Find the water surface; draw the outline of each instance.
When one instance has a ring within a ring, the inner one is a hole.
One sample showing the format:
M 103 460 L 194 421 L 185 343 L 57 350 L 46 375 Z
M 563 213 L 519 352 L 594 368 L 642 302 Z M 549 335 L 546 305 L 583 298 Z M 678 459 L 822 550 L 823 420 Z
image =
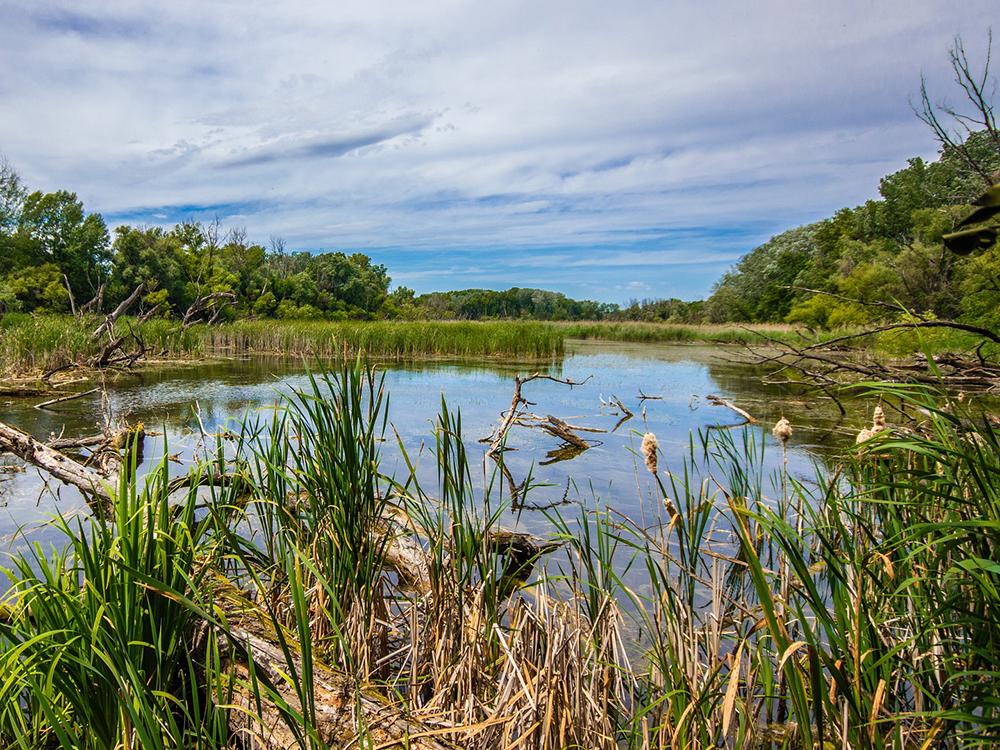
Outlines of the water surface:
M 544 532 L 547 520 L 535 509 L 561 503 L 606 504 L 636 518 L 645 504 L 658 500 L 637 452 L 643 432 L 655 432 L 664 455 L 660 468 L 679 470 L 693 433 L 743 421 L 733 411 L 706 402 L 710 393 L 730 400 L 760 419 L 756 438 L 766 440 L 765 464 L 774 469 L 782 458 L 767 430 L 781 416 L 788 416 L 795 428 L 788 455 L 790 469 L 804 477 L 811 475 L 813 462 L 837 441 L 837 409 L 761 382 L 762 371 L 737 360 L 736 350 L 715 346 L 630 344 L 582 341 L 568 343 L 566 356 L 541 371 L 584 384 L 574 387 L 543 380 L 526 383 L 523 393 L 539 416 L 553 415 L 574 424 L 608 431 L 603 433 L 579 433 L 594 445 L 571 460 L 549 462 L 560 441 L 540 430 L 517 427 L 509 433 L 506 463 L 516 484 L 530 474 L 535 485 L 526 495 L 522 512 L 510 515 L 506 523 Z M 187 365 L 141 372 L 109 388 L 106 408 L 161 434 L 146 438 L 145 470 L 168 453 L 180 461 L 171 465 L 176 474 L 187 471 L 204 430 L 211 434 L 236 424 L 243 416 L 270 412 L 281 394 L 309 385 L 301 361 L 252 359 Z M 530 367 L 493 362 L 385 363 L 390 421 L 411 455 L 420 456 L 419 471 L 426 488 L 435 488 L 434 464 L 426 449 L 433 446 L 434 423 L 444 398 L 450 409 L 461 412 L 464 436 L 471 455 L 477 459 L 475 477 L 482 487 L 492 479 L 495 465 L 481 460 L 487 446 L 478 440 L 491 434 L 511 400 L 514 374 L 532 372 Z M 73 488 L 59 487 L 29 467 L 24 473 L 0 474 L 0 548 L 23 543 L 24 537 L 47 538 L 44 522 L 57 512 L 65 514 L 85 510 L 85 505 Z M 32 407 L 37 399 L 0 401 L 0 419 L 44 439 L 53 434 L 78 435 L 95 434 L 102 419 L 102 400 L 96 396 L 65 403 L 45 412 Z M 383 469 L 389 473 L 403 469 L 391 430 L 383 447 Z M 622 423 L 620 410 L 606 404 L 619 398 L 635 415 Z M 8 456 L 2 463 L 18 464 Z

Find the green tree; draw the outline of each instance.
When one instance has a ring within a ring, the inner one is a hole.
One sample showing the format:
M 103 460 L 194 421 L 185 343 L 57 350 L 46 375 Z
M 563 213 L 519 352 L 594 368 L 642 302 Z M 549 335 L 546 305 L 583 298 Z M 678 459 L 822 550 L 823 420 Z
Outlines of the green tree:
M 111 256 L 105 222 L 99 214 L 86 214 L 76 195 L 65 190 L 52 193 L 33 192 L 25 198 L 19 220 L 18 233 L 38 262 L 55 264 L 66 277 L 76 299 L 91 299 L 108 277 Z

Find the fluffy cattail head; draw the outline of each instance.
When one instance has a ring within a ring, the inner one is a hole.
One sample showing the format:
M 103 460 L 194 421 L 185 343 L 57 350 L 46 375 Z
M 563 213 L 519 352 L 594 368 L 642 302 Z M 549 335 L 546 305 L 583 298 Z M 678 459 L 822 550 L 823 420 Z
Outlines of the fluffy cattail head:
M 651 432 L 647 432 L 643 437 L 641 447 L 641 452 L 643 456 L 646 468 L 655 476 L 658 467 L 657 460 L 658 441 L 655 435 Z
M 677 517 L 678 513 L 677 509 L 672 500 L 668 497 L 664 497 L 662 502 L 665 510 L 668 515 L 670 520 L 673 521 Z
M 791 424 L 785 417 L 782 417 L 774 426 L 772 430 L 773 435 L 783 444 L 790 438 L 793 432 Z
M 856 438 L 856 444 L 860 445 L 861 444 L 869 440 L 875 433 L 867 428 L 862 428 L 858 434 Z
M 879 405 L 876 406 L 873 412 L 872 432 L 880 432 L 886 429 L 886 420 L 883 408 Z

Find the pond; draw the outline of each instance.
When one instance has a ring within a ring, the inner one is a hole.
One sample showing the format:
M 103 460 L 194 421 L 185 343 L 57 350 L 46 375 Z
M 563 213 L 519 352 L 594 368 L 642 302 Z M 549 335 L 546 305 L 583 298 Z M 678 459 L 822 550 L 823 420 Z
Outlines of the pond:
M 541 371 L 582 384 L 572 387 L 544 379 L 523 386 L 533 412 L 604 432 L 579 432 L 593 447 L 568 460 L 551 461 L 560 440 L 535 428 L 514 427 L 508 435 L 506 465 L 518 484 L 530 473 L 533 486 L 527 493 L 522 510 L 505 518 L 505 525 L 543 532 L 548 523 L 537 509 L 578 502 L 588 506 L 603 503 L 635 518 L 652 498 L 652 486 L 638 453 L 643 433 L 655 432 L 662 452 L 661 468 L 679 469 L 694 434 L 712 427 L 738 424 L 744 420 L 727 407 L 710 404 L 706 396 L 719 395 L 757 417 L 761 424 L 750 429 L 765 439 L 765 469 L 778 468 L 783 458 L 768 430 L 780 416 L 786 416 L 796 428 L 788 449 L 789 470 L 806 478 L 812 475 L 814 462 L 844 438 L 835 407 L 762 382 L 762 371 L 738 360 L 738 351 L 723 347 L 570 341 L 565 356 Z M 107 406 L 113 415 L 143 422 L 149 432 L 144 450 L 146 471 L 166 454 L 176 457 L 171 469 L 176 474 L 187 472 L 204 428 L 209 434 L 235 425 L 242 417 L 272 410 L 280 394 L 309 385 L 302 361 L 259 359 L 204 362 L 144 371 L 110 387 Z M 461 412 L 464 439 L 471 455 L 480 460 L 488 446 L 480 441 L 497 427 L 501 412 L 510 407 L 514 374 L 535 372 L 540 366 L 501 362 L 434 362 L 379 365 L 385 368 L 389 419 L 411 457 L 433 449 L 434 424 L 444 397 L 450 410 Z M 49 536 L 44 522 L 57 512 L 66 514 L 85 510 L 86 505 L 74 489 L 58 486 L 30 468 L 23 472 L 0 474 L 0 549 L 21 545 L 26 538 L 42 540 Z M 50 434 L 93 435 L 102 419 L 102 400 L 96 395 L 40 410 L 33 407 L 37 399 L 0 402 L 0 419 L 45 440 Z M 403 468 L 399 450 L 390 429 L 382 452 L 383 470 L 390 474 Z M 424 455 L 418 467 L 425 489 L 434 490 L 436 474 L 431 457 Z M 496 467 L 484 461 L 477 482 L 488 483 Z M 635 415 L 626 420 L 612 401 L 617 398 Z M 16 459 L 5 457 L 3 463 L 17 465 Z

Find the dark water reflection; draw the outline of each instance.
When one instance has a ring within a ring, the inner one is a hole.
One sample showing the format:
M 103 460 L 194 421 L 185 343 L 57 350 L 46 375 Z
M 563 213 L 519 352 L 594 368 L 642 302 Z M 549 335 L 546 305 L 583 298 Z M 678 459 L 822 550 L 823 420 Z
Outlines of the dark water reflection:
M 559 441 L 537 429 L 514 428 L 509 437 L 506 464 L 518 482 L 530 472 L 537 485 L 526 497 L 529 507 L 571 499 L 590 505 L 599 501 L 633 516 L 650 500 L 651 484 L 637 454 L 643 431 L 656 433 L 668 468 L 679 468 L 692 432 L 740 421 L 730 410 L 706 403 L 707 394 L 722 395 L 758 417 L 767 440 L 766 467 L 777 467 L 781 458 L 767 429 L 783 414 L 796 427 L 789 449 L 789 464 L 793 472 L 810 477 L 815 459 L 839 442 L 837 409 L 762 383 L 759 370 L 731 361 L 736 353 L 716 347 L 571 342 L 563 361 L 551 365 L 547 372 L 587 383 L 572 389 L 554 382 L 536 381 L 526 385 L 524 394 L 539 415 L 552 414 L 571 423 L 610 430 L 620 419 L 615 410 L 601 405 L 615 395 L 636 414 L 613 433 L 583 435 L 599 443 L 572 460 L 540 465 Z M 173 467 L 178 474 L 186 471 L 200 438 L 199 419 L 209 433 L 234 424 L 245 414 L 267 414 L 280 394 L 308 384 L 301 362 L 256 359 L 145 371 L 109 390 L 110 410 L 166 435 L 146 438 L 146 468 L 168 453 L 181 455 L 182 463 Z M 465 439 L 472 455 L 481 457 L 486 447 L 477 441 L 491 432 L 512 396 L 512 376 L 529 368 L 493 362 L 436 362 L 386 366 L 390 419 L 411 455 L 433 446 L 433 424 L 444 396 L 452 410 L 461 410 Z M 18 529 L 27 529 L 33 538 L 44 539 L 52 533 L 39 526 L 55 512 L 69 513 L 86 507 L 72 489 L 46 486 L 40 474 L 29 468 L 25 473 L 0 475 L 0 549 L 21 543 Z M 0 418 L 43 439 L 52 433 L 93 434 L 101 419 L 101 402 L 95 397 L 66 403 L 52 411 L 40 411 L 23 401 L 0 402 Z M 402 470 L 401 457 L 390 435 L 383 449 L 383 469 L 389 472 Z M 544 532 L 545 516 L 528 510 L 509 522 Z M 425 451 L 418 468 L 427 488 L 435 487 L 434 463 Z M 493 463 L 479 470 L 478 482 L 487 482 Z M 662 398 L 639 401 L 639 392 Z

